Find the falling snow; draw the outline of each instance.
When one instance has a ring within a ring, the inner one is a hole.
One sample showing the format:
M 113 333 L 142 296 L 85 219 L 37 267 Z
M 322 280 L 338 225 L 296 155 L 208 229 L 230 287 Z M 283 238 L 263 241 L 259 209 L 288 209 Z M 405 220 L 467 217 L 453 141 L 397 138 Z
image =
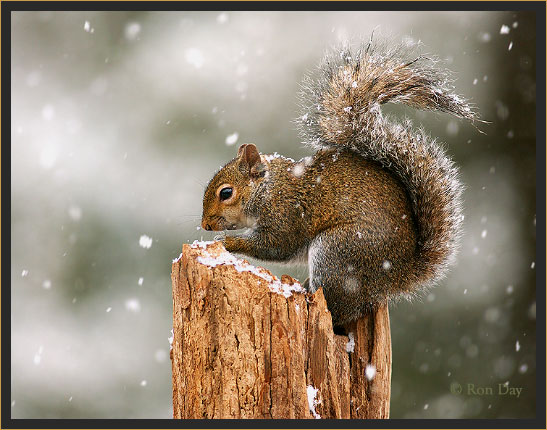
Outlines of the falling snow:
M 95 30 L 91 25 L 89 21 L 85 21 L 84 24 L 84 31 L 88 32 L 89 33 L 93 34 Z
M 239 135 L 237 132 L 234 132 L 234 133 L 227 136 L 225 140 L 225 144 L 229 146 L 231 146 L 235 144 L 238 141 Z
M 38 350 L 35 354 L 33 358 L 33 362 L 36 366 L 40 365 L 42 357 L 43 350 L 43 346 L 40 346 Z
M 74 221 L 76 222 L 80 220 L 82 216 L 82 211 L 80 207 L 76 206 L 71 206 L 68 210 L 69 217 Z
M 500 311 L 497 307 L 489 307 L 484 313 L 484 317 L 487 322 L 494 323 L 499 320 L 501 312 Z
M 130 298 L 125 301 L 125 307 L 128 311 L 136 313 L 140 312 L 141 308 L 141 305 L 139 300 L 135 298 Z
M 490 42 L 491 38 L 491 37 L 490 33 L 486 32 L 481 32 L 479 35 L 479 40 L 484 43 L 486 43 Z
M 141 26 L 139 23 L 135 22 L 131 22 L 126 25 L 125 30 L 125 38 L 131 41 L 136 40 L 141 32 Z
M 448 134 L 451 136 L 456 136 L 459 132 L 459 126 L 457 122 L 453 120 L 451 120 L 447 123 L 446 130 L 447 134 Z
M 150 237 L 146 235 L 141 235 L 139 240 L 139 244 L 142 248 L 149 249 L 152 245 L 153 239 Z
M 226 22 L 229 20 L 229 16 L 225 11 L 217 16 L 216 21 L 221 24 L 227 23 Z
M 50 121 L 55 117 L 55 110 L 54 106 L 50 104 L 46 104 L 42 109 L 42 116 L 45 120 Z
M 354 277 L 350 277 L 345 278 L 344 285 L 345 291 L 352 294 L 357 294 L 360 289 L 361 284 L 359 280 Z
M 304 174 L 305 168 L 303 163 L 298 163 L 292 168 L 292 172 L 295 177 L 300 177 Z
M 163 349 L 159 349 L 155 351 L 154 356 L 155 359 L 158 363 L 162 363 L 166 361 L 167 357 L 167 352 Z
M 30 87 L 35 87 L 39 85 L 42 79 L 42 74 L 38 71 L 31 71 L 26 77 L 26 84 Z
M 534 301 L 530 306 L 528 310 L 528 314 L 529 318 L 534 319 L 535 321 L 536 317 L 536 304 Z
M 203 54 L 200 49 L 194 48 L 190 48 L 185 51 L 185 57 L 186 61 L 197 69 L 199 69 L 203 66 L 204 62 L 204 58 Z
M 371 381 L 375 376 L 376 374 L 376 370 L 375 366 L 371 364 L 367 364 L 365 370 L 365 375 L 367 379 L 367 380 Z

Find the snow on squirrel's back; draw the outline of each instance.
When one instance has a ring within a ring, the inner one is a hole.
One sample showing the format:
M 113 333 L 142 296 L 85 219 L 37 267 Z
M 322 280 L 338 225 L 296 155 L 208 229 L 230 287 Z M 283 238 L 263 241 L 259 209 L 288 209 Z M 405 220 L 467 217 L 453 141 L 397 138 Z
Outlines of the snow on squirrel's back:
M 255 275 L 265 281 L 271 291 L 282 295 L 287 298 L 291 296 L 293 292 L 305 293 L 305 289 L 296 281 L 291 284 L 283 282 L 269 272 L 265 269 L 256 267 L 241 259 L 237 258 L 219 246 L 211 247 L 216 242 L 206 241 L 195 241 L 191 244 L 191 248 L 195 249 L 200 248 L 204 250 L 202 253 L 204 255 L 197 258 L 198 262 L 209 267 L 216 267 L 220 265 L 231 265 L 239 272 L 249 272 Z

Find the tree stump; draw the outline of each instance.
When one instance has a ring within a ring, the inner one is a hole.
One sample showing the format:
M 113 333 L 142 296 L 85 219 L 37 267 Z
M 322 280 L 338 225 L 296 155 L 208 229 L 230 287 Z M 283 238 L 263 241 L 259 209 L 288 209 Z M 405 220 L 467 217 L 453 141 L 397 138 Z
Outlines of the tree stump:
M 348 327 L 348 336 L 334 335 L 330 315 L 321 289 L 312 295 L 305 293 L 297 281 L 285 275 L 279 280 L 265 269 L 252 266 L 228 253 L 220 242 L 196 242 L 183 246 L 182 254 L 172 264 L 173 308 L 173 334 L 171 355 L 173 376 L 173 418 L 275 418 L 279 419 L 346 418 L 368 419 L 389 417 L 391 365 L 391 346 L 388 309 L 386 305 Z

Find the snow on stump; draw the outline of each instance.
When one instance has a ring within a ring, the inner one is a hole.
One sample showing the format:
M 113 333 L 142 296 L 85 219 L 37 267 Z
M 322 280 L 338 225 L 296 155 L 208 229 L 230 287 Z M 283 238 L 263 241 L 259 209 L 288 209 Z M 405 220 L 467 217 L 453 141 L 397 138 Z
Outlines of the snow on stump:
M 384 307 L 348 327 L 349 337 L 333 334 L 331 317 L 321 289 L 311 295 L 306 293 L 297 281 L 285 275 L 280 280 L 265 269 L 255 267 L 227 252 L 220 242 L 195 242 L 191 245 L 183 245 L 182 254 L 172 264 L 173 310 L 172 368 L 173 376 L 173 418 L 191 419 L 262 418 L 288 419 L 341 418 L 376 419 L 389 417 L 391 365 L 391 346 L 388 309 Z

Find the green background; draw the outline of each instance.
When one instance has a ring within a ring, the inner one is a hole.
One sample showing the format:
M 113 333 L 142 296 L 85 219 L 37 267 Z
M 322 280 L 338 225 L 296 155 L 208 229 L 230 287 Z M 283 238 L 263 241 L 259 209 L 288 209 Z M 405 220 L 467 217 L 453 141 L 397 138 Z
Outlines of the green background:
M 407 115 L 444 143 L 462 171 L 465 193 L 465 233 L 458 262 L 446 279 L 419 300 L 391 305 L 393 372 L 391 414 L 392 418 L 519 418 L 535 416 L 535 238 L 535 16 L 531 13 L 493 12 L 17 12 L 12 15 L 12 84 L 11 159 L 12 417 L 23 418 L 168 418 L 172 415 L 169 347 L 172 307 L 170 278 L 171 260 L 179 255 L 182 243 L 214 236 L 199 229 L 203 188 L 217 168 L 235 156 L 239 143 L 254 142 L 264 154 L 276 151 L 296 159 L 311 153 L 301 145 L 293 122 L 298 110 L 295 96 L 304 73 L 314 69 L 326 48 L 348 38 L 355 43 L 371 35 L 423 43 L 422 51 L 439 56 L 454 73 L 456 92 L 470 98 L 490 125 L 480 125 L 483 135 L 470 125 L 443 114 L 417 112 L 398 106 L 384 108 L 400 116 Z M 521 397 L 468 394 L 467 384 L 495 389 L 508 381 L 510 387 L 522 387 Z M 266 264 L 278 275 L 285 272 L 304 280 L 306 270 Z M 142 234 L 154 239 L 149 249 L 139 246 Z M 226 137 L 238 132 L 237 144 L 226 145 Z M 451 394 L 451 384 L 460 384 L 465 392 Z

